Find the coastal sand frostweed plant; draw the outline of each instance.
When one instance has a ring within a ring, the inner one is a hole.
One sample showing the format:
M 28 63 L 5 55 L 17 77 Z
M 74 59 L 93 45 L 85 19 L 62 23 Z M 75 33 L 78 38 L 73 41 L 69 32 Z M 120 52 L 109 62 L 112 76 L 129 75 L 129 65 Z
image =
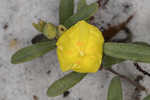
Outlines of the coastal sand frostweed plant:
M 88 73 L 97 72 L 100 67 L 102 61 L 103 49 L 104 39 L 100 30 L 96 27 L 87 23 L 88 22 L 82 21 L 80 21 L 63 33 L 60 37 L 57 42 L 57 51 L 58 59 L 60 63 L 61 70 L 64 72 L 70 70 L 71 70 L 82 73 Z
M 108 90 L 107 100 L 123 100 L 123 97 L 121 84 L 120 77 L 128 81 L 132 84 L 135 85 L 138 90 L 147 92 L 145 87 L 139 84 L 127 77 L 113 70 L 112 65 L 121 63 L 126 60 L 130 60 L 132 61 L 139 62 L 150 63 L 150 45 L 146 43 L 141 42 L 133 43 L 121 43 L 110 41 L 114 36 L 124 29 L 131 19 L 133 18 L 134 14 L 131 16 L 124 22 L 114 26 L 109 26 L 108 29 L 104 29 L 103 36 L 101 32 L 98 28 L 82 20 L 92 20 L 88 18 L 91 18 L 98 9 L 99 7 L 97 2 L 92 3 L 88 5 L 85 0 L 77 0 L 79 1 L 77 5 L 78 11 L 74 13 L 75 8 L 74 4 L 74 0 L 60 0 L 59 15 L 59 26 L 55 25 L 50 22 L 48 22 L 41 20 L 37 23 L 32 23 L 35 29 L 42 34 L 38 35 L 32 39 L 32 45 L 23 48 L 14 53 L 11 59 L 11 64 L 18 64 L 30 61 L 36 58 L 44 55 L 57 47 L 57 53 L 60 66 L 63 72 L 71 70 L 71 72 L 67 74 L 63 77 L 56 81 L 51 84 L 47 91 L 47 95 L 50 97 L 54 97 L 62 94 L 66 91 L 74 86 L 78 83 L 89 73 L 93 73 L 97 72 L 100 67 L 103 61 L 103 69 L 111 72 L 117 75 L 117 77 L 114 77 L 110 83 Z M 127 34 L 127 38 L 118 41 L 128 42 L 131 41 L 132 37 L 131 31 Z M 143 100 L 147 100 L 150 96 L 148 96 Z M 103 7 L 103 3 L 100 2 L 101 7 Z M 104 44 L 104 37 L 106 41 Z

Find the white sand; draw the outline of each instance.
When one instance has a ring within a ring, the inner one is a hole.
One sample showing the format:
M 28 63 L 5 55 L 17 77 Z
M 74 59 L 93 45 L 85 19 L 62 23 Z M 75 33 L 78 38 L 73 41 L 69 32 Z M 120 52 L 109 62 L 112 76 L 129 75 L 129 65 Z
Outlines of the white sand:
M 80 100 L 79 97 L 83 100 L 106 100 L 108 86 L 113 74 L 105 71 L 98 72 L 95 74 L 90 74 L 81 82 L 70 90 L 70 95 L 64 99 L 62 95 L 55 98 L 51 98 L 47 97 L 46 92 L 47 89 L 50 84 L 64 75 L 60 70 L 55 50 L 53 51 L 40 58 L 39 58 L 27 63 L 16 65 L 10 64 L 10 58 L 13 53 L 19 49 L 26 46 L 31 44 L 31 40 L 35 35 L 39 34 L 32 26 L 32 22 L 36 22 L 40 18 L 58 25 L 58 12 L 59 0 L 0 0 L 0 100 L 33 100 L 33 96 L 35 95 L 41 100 Z M 106 5 L 107 9 L 98 11 L 96 15 L 96 20 L 99 25 L 107 28 L 106 24 L 111 22 L 111 24 L 116 24 L 120 22 L 125 20 L 130 14 L 136 12 L 136 15 L 129 25 L 129 29 L 130 28 L 134 35 L 133 41 L 144 41 L 150 43 L 150 5 L 149 7 L 150 1 L 148 0 L 110 0 L 107 6 Z M 131 61 L 126 61 L 126 62 L 114 66 L 115 69 L 121 73 L 127 75 L 131 77 L 136 77 L 136 75 L 143 75 L 136 70 Z M 127 82 L 123 81 L 124 96 L 125 100 L 133 100 L 132 96 L 134 95 L 134 87 Z M 141 83 L 146 86 L 150 94 L 150 77 L 145 76 L 143 81 Z M 131 8 L 123 12 L 124 8 L 121 6 L 126 4 L 131 5 Z M 150 72 L 150 64 L 141 64 L 146 70 Z M 17 39 L 17 44 L 10 47 L 10 42 L 15 39 Z M 8 28 L 5 30 L 2 28 L 6 25 L 4 24 L 8 24 Z M 47 73 L 49 69 L 52 72 L 48 75 Z M 142 94 L 141 98 L 145 96 L 145 93 L 140 93 Z M 90 2 L 97 1 L 95 0 L 88 0 L 90 4 Z M 117 16 L 117 17 L 112 20 L 113 16 Z M 103 19 L 106 21 L 102 24 Z

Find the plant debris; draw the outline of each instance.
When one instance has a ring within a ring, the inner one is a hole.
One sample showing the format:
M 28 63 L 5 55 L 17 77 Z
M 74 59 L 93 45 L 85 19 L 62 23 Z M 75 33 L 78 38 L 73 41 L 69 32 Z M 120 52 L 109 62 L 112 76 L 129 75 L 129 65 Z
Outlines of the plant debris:
M 9 47 L 12 48 L 16 48 L 17 44 L 17 39 L 14 39 L 10 41 Z
M 49 41 L 43 34 L 39 34 L 37 35 L 31 40 L 32 44 L 34 44 L 45 41 Z
M 142 68 L 138 63 L 134 63 L 135 66 L 137 70 L 141 72 L 145 75 L 149 76 L 150 78 L 150 73 L 146 71 L 143 69 Z
M 133 100 L 140 100 L 141 94 L 139 93 L 143 92 L 137 88 L 135 88 L 133 95 Z M 139 75 L 138 74 L 134 81 L 138 84 L 140 84 L 140 81 L 143 80 L 143 76 Z
M 102 4 L 102 0 L 98 0 L 97 2 L 99 6 L 100 8 Z
M 132 34 L 131 30 L 127 27 L 126 26 L 123 30 L 125 31 L 126 37 L 122 39 L 115 39 L 111 41 L 114 42 L 125 42 L 123 43 L 127 42 L 131 42 L 132 40 Z
M 39 99 L 35 94 L 33 97 L 33 100 L 39 100 Z
M 102 7 L 104 8 L 107 4 L 108 4 L 109 0 L 105 0 L 105 2 L 104 2 Z
M 100 8 L 106 8 L 104 7 L 108 4 L 109 0 L 98 0 L 97 2 Z
M 118 33 L 122 30 L 125 29 L 125 28 L 127 25 L 131 20 L 134 16 L 135 15 L 130 15 L 132 16 L 129 16 L 127 20 L 115 26 L 111 26 L 110 24 L 108 29 L 104 29 L 103 32 L 102 32 L 104 37 L 106 41 L 108 41 Z
M 123 12 L 125 13 L 129 12 L 128 11 L 131 7 L 131 5 L 127 4 L 123 5 L 124 7 L 124 8 Z
M 121 74 L 110 68 L 106 68 L 105 70 L 107 70 L 114 74 L 118 75 L 120 78 L 124 79 L 129 82 L 134 86 L 140 91 L 146 91 L 146 88 L 140 84 L 136 82 L 125 76 Z
M 48 76 L 51 72 L 51 70 L 48 70 L 47 72 Z
M 135 82 L 139 83 L 142 79 L 143 81 L 143 76 L 142 75 L 138 75 L 135 80 Z

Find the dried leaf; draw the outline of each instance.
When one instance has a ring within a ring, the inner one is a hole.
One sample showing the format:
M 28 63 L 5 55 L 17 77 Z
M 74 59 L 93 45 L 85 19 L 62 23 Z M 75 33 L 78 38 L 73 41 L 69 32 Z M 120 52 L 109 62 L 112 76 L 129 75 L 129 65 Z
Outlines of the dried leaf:
M 97 2 L 99 6 L 100 8 L 102 4 L 102 2 L 103 0 L 98 0 Z
M 36 35 L 31 41 L 33 45 L 34 44 L 42 42 L 50 41 L 52 40 L 50 40 L 43 35 L 44 34 L 40 34 Z
M 16 48 L 17 46 L 17 39 L 12 39 L 14 40 L 11 40 L 9 45 L 11 49 L 12 48 Z
M 127 20 L 123 22 L 118 25 L 114 26 L 110 26 L 108 29 L 104 29 L 103 31 L 103 35 L 105 39 L 105 40 L 109 40 L 122 30 L 124 29 L 134 16 L 133 14 L 132 16 L 128 17 L 128 19 Z
M 33 100 L 39 100 L 39 99 L 35 94 L 33 97 Z
M 118 39 L 117 37 L 117 39 L 113 39 L 112 42 L 125 42 L 123 43 L 127 42 L 131 42 L 132 40 L 132 33 L 130 29 L 126 27 L 124 29 L 126 36 L 126 37 L 122 39 Z
M 108 4 L 109 0 L 105 0 L 102 6 L 103 8 Z
M 98 3 L 100 8 L 103 8 L 108 4 L 109 0 L 98 0 L 97 3 Z

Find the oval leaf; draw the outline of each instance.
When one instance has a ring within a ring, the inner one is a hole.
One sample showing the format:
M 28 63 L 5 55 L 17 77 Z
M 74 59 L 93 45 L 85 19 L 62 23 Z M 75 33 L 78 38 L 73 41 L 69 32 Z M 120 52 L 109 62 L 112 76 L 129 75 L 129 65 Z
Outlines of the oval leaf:
M 74 0 L 60 0 L 59 14 L 59 18 L 60 24 L 64 24 L 64 23 L 69 17 L 73 15 L 74 9 Z
M 150 100 L 150 95 L 149 95 L 147 96 L 142 100 Z
M 138 44 L 143 45 L 150 46 L 148 43 L 140 41 L 136 41 L 138 42 L 133 42 L 134 44 Z
M 32 45 L 21 49 L 14 54 L 11 59 L 11 63 L 16 64 L 22 63 L 25 62 L 30 61 L 45 54 L 51 50 L 55 48 L 56 48 L 56 40 L 52 40 L 54 41 L 45 42 L 34 44 Z
M 117 76 L 118 77 L 114 77 L 111 82 L 109 87 L 108 92 L 107 100 L 123 100 L 122 94 L 122 90 L 120 78 Z
M 125 43 L 105 43 L 104 46 L 104 53 L 109 56 L 111 56 L 117 58 L 131 60 L 138 62 L 143 62 L 150 63 L 150 46 L 146 45 L 139 44 Z
M 78 3 L 78 5 L 77 12 L 85 6 L 87 5 L 86 0 L 79 0 Z
M 110 56 L 104 55 L 103 60 L 103 67 L 106 68 L 111 68 L 112 66 L 112 65 L 120 63 L 124 61 L 124 59 L 115 58 Z
M 68 28 L 75 24 L 76 23 L 81 20 L 86 20 L 90 18 L 97 10 L 98 8 L 98 4 L 96 3 L 92 3 L 92 4 L 85 6 L 81 9 L 75 14 L 72 16 L 67 20 L 66 20 L 64 24 L 66 28 Z
M 72 72 L 66 75 L 62 78 L 56 81 L 49 87 L 47 92 L 48 96 L 52 97 L 57 96 L 63 93 L 74 86 L 75 85 L 83 79 L 86 75 L 86 74 L 74 72 Z

